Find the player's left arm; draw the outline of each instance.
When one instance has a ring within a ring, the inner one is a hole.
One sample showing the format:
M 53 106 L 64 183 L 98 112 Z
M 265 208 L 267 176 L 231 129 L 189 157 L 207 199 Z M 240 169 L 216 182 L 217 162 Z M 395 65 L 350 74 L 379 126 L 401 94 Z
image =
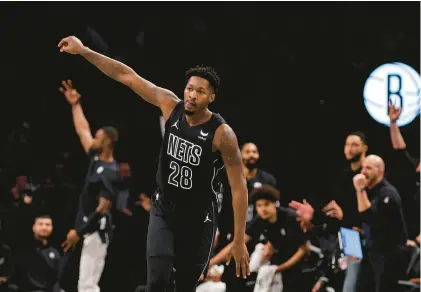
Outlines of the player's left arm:
M 242 168 L 242 160 L 237 138 L 233 130 L 228 125 L 222 124 L 216 131 L 214 139 L 214 145 L 220 152 L 223 159 L 232 193 L 232 202 L 234 214 L 234 242 L 244 242 L 246 221 L 247 217 L 248 198 L 246 182 Z
M 107 190 L 103 190 L 100 194 L 98 202 L 98 205 L 95 211 L 88 216 L 87 221 L 83 225 L 76 229 L 77 234 L 81 237 L 82 236 L 87 233 L 92 232 L 98 222 L 102 217 L 110 212 L 112 206 L 112 202 Z

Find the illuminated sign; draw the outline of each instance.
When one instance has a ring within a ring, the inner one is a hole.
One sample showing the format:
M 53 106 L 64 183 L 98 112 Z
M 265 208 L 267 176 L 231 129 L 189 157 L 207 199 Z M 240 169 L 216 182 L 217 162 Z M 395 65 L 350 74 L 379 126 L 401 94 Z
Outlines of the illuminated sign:
M 420 103 L 421 99 L 420 90 L 421 85 L 419 73 L 409 66 L 402 63 L 395 62 L 381 65 L 373 71 L 367 79 L 365 84 L 363 93 L 365 106 L 368 112 L 373 119 L 382 124 L 389 126 L 390 122 L 388 114 L 388 105 L 390 101 L 396 107 L 402 107 L 402 112 L 397 122 L 398 126 L 403 126 L 412 122 L 420 114 Z

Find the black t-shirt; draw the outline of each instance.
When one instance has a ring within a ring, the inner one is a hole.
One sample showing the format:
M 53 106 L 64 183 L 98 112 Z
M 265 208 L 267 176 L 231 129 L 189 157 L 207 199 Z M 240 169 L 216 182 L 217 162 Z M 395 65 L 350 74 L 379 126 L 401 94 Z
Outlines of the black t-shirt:
M 381 252 L 395 249 L 400 245 L 405 245 L 407 238 L 407 231 L 402 209 L 401 198 L 396 188 L 385 179 L 384 179 L 372 189 L 367 191 L 368 197 L 371 202 L 371 207 L 365 211 L 361 213 L 363 221 L 369 224 L 368 247 Z
M 248 212 L 247 222 L 249 222 L 256 216 L 256 212 L 254 204 L 252 202 L 251 197 L 251 193 L 254 188 L 258 188 L 262 186 L 263 185 L 270 185 L 276 188 L 277 187 L 277 183 L 275 177 L 271 174 L 260 169 L 258 169 L 255 177 L 248 180 L 247 181 L 247 187 L 249 195 L 249 199 Z
M 276 251 L 271 261 L 272 264 L 280 265 L 292 257 L 297 251 L 299 247 L 305 243 L 307 239 L 295 217 L 292 213 L 288 212 L 284 209 L 279 208 L 277 211 L 277 219 L 275 223 L 272 223 L 266 220 L 262 220 L 258 215 L 251 221 L 246 230 L 246 234 L 252 238 L 251 242 L 253 245 L 258 242 L 270 241 Z M 287 274 L 297 270 L 301 267 L 299 264 L 284 272 Z
M 232 205 L 232 196 L 231 191 L 227 182 L 223 180 L 222 203 L 221 210 L 219 218 L 219 231 L 221 235 L 221 241 L 225 245 L 233 239 L 234 225 L 234 217 Z M 251 200 L 251 191 L 255 188 L 261 187 L 263 185 L 270 185 L 276 187 L 277 183 L 275 177 L 267 172 L 260 169 L 258 169 L 255 177 L 247 181 L 247 187 L 249 196 L 248 203 L 248 212 L 247 223 L 250 223 L 256 215 L 255 207 Z
M 158 192 L 162 200 L 179 203 L 175 211 L 190 210 L 184 214 L 190 214 L 193 210 L 197 211 L 201 216 L 203 212 L 199 210 L 210 206 L 212 202 L 217 203 L 217 193 L 213 188 L 220 172 L 224 167 L 219 151 L 213 151 L 213 142 L 214 134 L 221 124 L 225 123 L 224 119 L 218 114 L 212 113 L 210 120 L 202 124 L 195 126 L 190 126 L 187 121 L 184 109 L 184 101 L 180 101 L 175 107 L 165 125 L 165 132 L 160 152 L 157 176 Z M 197 208 L 193 209 L 189 205 L 193 205 Z
M 344 217 L 340 225 L 348 228 L 357 227 L 361 227 L 361 217 L 358 211 L 358 204 L 355 187 L 354 188 L 353 180 L 354 176 L 360 173 L 362 169 L 358 169 L 354 171 L 348 165 L 339 173 L 339 177 L 337 179 L 337 183 L 333 185 L 332 190 L 333 188 L 332 198 L 336 201 L 343 211 Z
M 121 183 L 118 164 L 114 161 L 110 162 L 101 161 L 96 151 L 92 149 L 87 153 L 90 161 L 83 188 L 79 200 L 79 206 L 75 224 L 75 230 L 86 223 L 90 215 L 95 212 L 98 206 L 100 197 L 102 197 L 113 202 L 114 203 L 118 190 L 121 186 Z M 111 224 L 111 219 L 109 215 L 102 218 L 106 218 L 105 224 L 107 225 Z M 99 230 L 104 223 L 98 222 L 97 226 Z

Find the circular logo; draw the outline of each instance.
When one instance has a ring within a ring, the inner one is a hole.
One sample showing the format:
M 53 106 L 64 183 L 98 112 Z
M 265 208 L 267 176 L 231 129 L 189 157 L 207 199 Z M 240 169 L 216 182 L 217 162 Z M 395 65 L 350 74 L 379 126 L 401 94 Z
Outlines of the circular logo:
M 49 255 L 50 258 L 53 259 L 55 258 L 55 254 L 52 252 L 50 252 Z
M 253 188 L 258 188 L 262 187 L 262 183 L 260 182 L 255 182 L 253 186 Z
M 97 173 L 99 174 L 103 172 L 104 171 L 104 167 L 103 166 L 99 166 L 97 169 Z
M 420 114 L 421 88 L 420 75 L 411 67 L 402 63 L 395 62 L 381 65 L 372 72 L 368 78 L 365 84 L 363 93 L 365 106 L 368 112 L 373 119 L 382 124 L 389 126 L 390 122 L 388 114 L 388 104 L 391 103 L 396 107 L 402 107 L 402 112 L 397 122 L 398 126 L 403 126 L 412 122 Z

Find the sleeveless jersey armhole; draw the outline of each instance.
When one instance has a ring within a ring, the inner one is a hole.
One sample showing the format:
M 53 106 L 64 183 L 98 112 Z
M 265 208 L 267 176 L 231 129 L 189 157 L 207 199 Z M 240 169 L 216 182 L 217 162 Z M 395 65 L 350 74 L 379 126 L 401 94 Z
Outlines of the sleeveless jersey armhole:
M 166 121 L 164 126 L 166 130 L 168 127 L 168 126 L 175 122 L 178 118 L 177 116 L 178 116 L 177 114 L 180 110 L 184 104 L 184 100 L 180 100 L 182 101 L 179 101 L 171 113 L 170 116 L 167 121 Z

